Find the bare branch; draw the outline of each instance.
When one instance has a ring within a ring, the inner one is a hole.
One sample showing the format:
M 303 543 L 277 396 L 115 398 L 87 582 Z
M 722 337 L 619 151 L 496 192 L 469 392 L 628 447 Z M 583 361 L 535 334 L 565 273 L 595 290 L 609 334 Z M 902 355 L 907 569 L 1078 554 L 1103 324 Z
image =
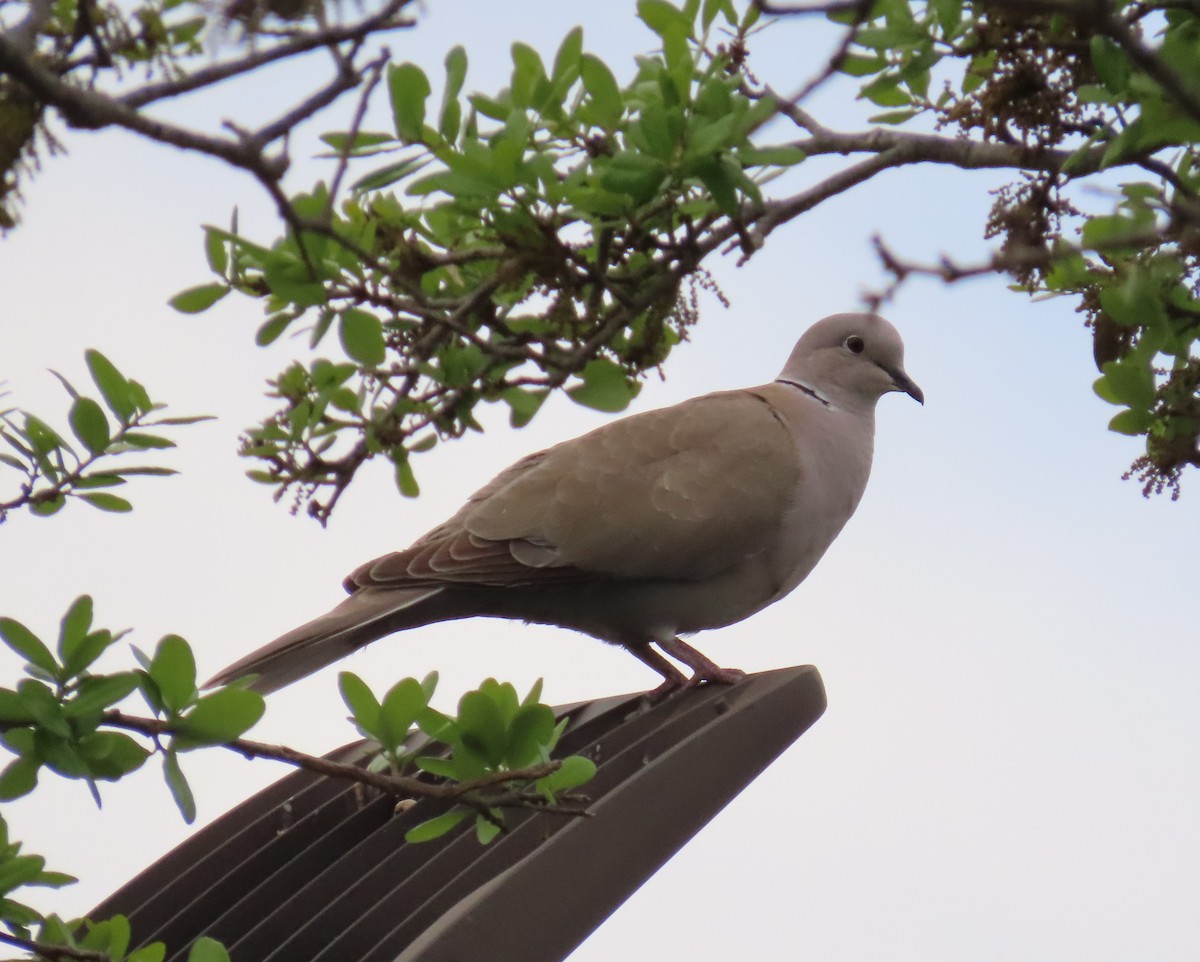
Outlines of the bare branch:
M 238 60 L 215 64 L 195 71 L 182 78 L 148 85 L 118 98 L 122 104 L 136 108 L 191 92 L 256 70 L 264 65 L 293 57 L 319 48 L 335 46 L 348 41 L 359 41 L 372 34 L 415 27 L 415 19 L 397 17 L 400 11 L 414 0 L 390 0 L 380 12 L 355 23 L 304 33 L 289 41 L 264 50 L 255 51 Z
M 1047 269 L 1057 263 L 1078 255 L 1134 248 L 1141 249 L 1152 248 L 1176 240 L 1165 231 L 1140 230 L 1105 239 L 1103 243 L 1083 245 L 1060 242 L 1052 248 L 1033 246 L 1013 246 L 994 253 L 986 260 L 970 263 L 959 262 L 946 255 L 931 263 L 908 260 L 898 255 L 876 234 L 872 239 L 872 244 L 884 269 L 894 278 L 885 289 L 867 293 L 864 298 L 869 309 L 875 311 L 892 298 L 905 281 L 914 276 L 934 277 L 948 283 L 1034 268 Z

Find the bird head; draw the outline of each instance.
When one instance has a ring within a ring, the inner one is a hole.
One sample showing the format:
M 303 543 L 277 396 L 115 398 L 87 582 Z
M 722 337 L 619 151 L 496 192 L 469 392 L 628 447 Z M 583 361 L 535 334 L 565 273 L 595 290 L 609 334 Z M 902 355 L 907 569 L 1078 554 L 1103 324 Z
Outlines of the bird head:
M 899 333 L 893 325 L 878 315 L 865 313 L 843 313 L 826 317 L 809 328 L 800 338 L 780 376 L 780 380 L 801 384 L 837 406 L 850 407 L 873 406 L 883 394 L 895 391 L 905 393 L 924 404 L 924 394 L 903 368 L 904 347 Z

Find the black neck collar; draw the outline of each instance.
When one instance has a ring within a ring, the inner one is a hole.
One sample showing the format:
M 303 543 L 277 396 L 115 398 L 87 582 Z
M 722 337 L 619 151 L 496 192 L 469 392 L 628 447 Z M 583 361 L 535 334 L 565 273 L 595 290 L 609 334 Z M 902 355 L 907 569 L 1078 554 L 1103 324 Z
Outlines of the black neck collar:
M 800 382 L 781 377 L 776 379 L 776 383 L 786 384 L 799 390 L 828 408 L 832 407 L 831 402 L 822 396 L 814 389 Z

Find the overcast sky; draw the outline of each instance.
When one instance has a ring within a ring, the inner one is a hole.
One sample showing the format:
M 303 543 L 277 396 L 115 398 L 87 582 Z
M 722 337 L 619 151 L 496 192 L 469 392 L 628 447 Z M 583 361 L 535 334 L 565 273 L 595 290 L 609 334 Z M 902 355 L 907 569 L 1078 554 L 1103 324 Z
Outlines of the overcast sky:
M 793 957 L 828 960 L 1190 960 L 1200 952 L 1195 896 L 1200 874 L 1200 642 L 1196 637 L 1197 478 L 1179 502 L 1145 498 L 1121 476 L 1139 445 L 1105 430 L 1114 410 L 1093 396 L 1090 338 L 1069 300 L 1034 303 L 996 281 L 950 287 L 913 282 L 885 311 L 907 340 L 907 369 L 928 396 L 923 409 L 901 394 L 880 401 L 875 470 L 861 509 L 807 583 L 769 611 L 695 641 L 715 661 L 753 671 L 811 662 L 823 673 L 831 707 L 811 730 L 576 952 L 573 960 Z M 180 431 L 181 449 L 163 459 L 184 474 L 131 485 L 132 516 L 105 515 L 78 504 L 50 522 L 16 514 L 0 530 L 0 610 L 48 636 L 75 595 L 92 593 L 100 625 L 135 628 L 133 642 L 148 649 L 167 631 L 188 637 L 206 674 L 339 601 L 341 578 L 361 561 L 408 544 L 512 459 L 600 424 L 605 417 L 556 397 L 529 429 L 510 431 L 503 410 L 489 413 L 486 432 L 438 448 L 415 463 L 426 494 L 416 502 L 398 497 L 385 464 L 369 466 L 342 501 L 327 531 L 273 504 L 235 455 L 237 433 L 269 410 L 261 382 L 303 351 L 294 341 L 254 349 L 261 305 L 232 297 L 200 317 L 178 316 L 165 303 L 178 290 L 207 280 L 198 224 L 226 223 L 235 204 L 251 236 L 275 237 L 270 206 L 249 178 L 119 133 L 74 134 L 27 189 L 26 223 L 0 247 L 5 342 L 0 371 L 16 404 L 53 416 L 68 406 L 48 367 L 85 382 L 82 350 L 96 346 L 179 414 L 211 413 L 219 420 Z M 800 332 L 823 315 L 859 307 L 861 291 L 881 282 L 868 240 L 877 231 L 910 256 L 977 258 L 995 174 L 911 169 L 889 174 L 783 228 L 742 268 L 731 258 L 711 265 L 731 309 L 706 299 L 702 323 L 634 403 L 634 411 L 773 378 Z M 378 643 L 347 666 L 386 683 L 439 669 L 443 706 L 489 675 L 527 687 L 540 676 L 554 704 L 644 689 L 658 681 L 624 652 L 561 630 L 478 621 L 428 627 Z M 172 808 L 155 767 L 106 792 L 105 812 L 95 813 L 83 785 L 45 778 L 48 794 L 7 807 L 14 836 L 84 883 L 38 903 L 66 915 L 81 913 L 189 834 Z M 586 44 L 625 78 L 654 38 L 632 18 L 633 3 L 438 2 L 429 3 L 419 30 L 390 39 L 394 55 L 423 63 L 437 79 L 445 50 L 459 41 L 472 57 L 467 88 L 493 90 L 508 75 L 511 40 L 529 41 L 549 60 L 566 30 L 584 23 Z M 351 739 L 331 669 L 273 697 L 259 736 L 319 753 Z M 170 115 L 200 124 L 269 117 L 328 69 L 313 62 L 170 107 Z M 758 78 L 795 89 L 827 59 L 832 34 L 813 23 L 785 23 L 761 37 L 752 66 Z M 189 756 L 203 823 L 286 772 L 267 763 Z M 322 177 L 311 138 L 340 124 L 337 110 L 296 139 L 293 188 Z M 812 105 L 833 126 L 859 127 L 866 112 L 836 85 Z M 382 101 L 368 126 L 387 127 Z

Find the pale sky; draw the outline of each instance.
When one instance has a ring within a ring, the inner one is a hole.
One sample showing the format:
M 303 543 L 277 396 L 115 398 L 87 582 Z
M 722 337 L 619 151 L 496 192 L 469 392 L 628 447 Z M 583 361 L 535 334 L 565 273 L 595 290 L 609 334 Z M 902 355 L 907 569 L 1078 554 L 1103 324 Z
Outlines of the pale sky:
M 573 960 L 809 957 L 828 961 L 956 959 L 1192 962 L 1200 951 L 1195 895 L 1200 877 L 1200 707 L 1194 564 L 1200 493 L 1192 476 L 1180 502 L 1145 498 L 1121 476 L 1139 445 L 1105 430 L 1114 410 L 1094 396 L 1089 335 L 1069 300 L 1034 303 L 995 280 L 947 287 L 915 281 L 884 311 L 906 337 L 908 371 L 927 393 L 925 409 L 899 394 L 880 401 L 875 469 L 862 507 L 813 575 L 790 597 L 744 623 L 694 639 L 715 661 L 753 671 L 809 662 L 821 669 L 830 697 L 826 716 L 571 956 Z M 179 414 L 211 413 L 218 421 L 179 431 L 180 450 L 163 458 L 183 475 L 129 486 L 133 515 L 104 515 L 78 503 L 49 522 L 16 513 L 0 530 L 0 611 L 49 636 L 72 598 L 94 595 L 100 625 L 131 628 L 142 649 L 175 631 L 195 645 L 204 675 L 341 600 L 340 579 L 359 562 L 404 545 L 451 513 L 466 495 L 517 457 L 600 424 L 604 416 L 556 398 L 529 429 L 510 431 L 504 410 L 489 412 L 487 429 L 416 460 L 422 499 L 401 500 L 383 463 L 366 469 L 324 530 L 274 504 L 235 455 L 237 433 L 269 410 L 260 383 L 304 350 L 295 341 L 254 348 L 260 305 L 231 297 L 200 317 L 178 316 L 165 303 L 179 289 L 207 281 L 199 223 L 225 223 L 236 204 L 244 230 L 262 241 L 276 237 L 270 205 L 249 178 L 120 133 L 66 135 L 69 156 L 52 158 L 27 190 L 26 222 L 0 248 L 8 400 L 62 422 L 68 403 L 48 367 L 86 383 L 82 350 L 96 346 Z M 702 324 L 630 410 L 773 379 L 800 331 L 825 314 L 858 308 L 860 293 L 881 280 L 868 240 L 876 231 L 912 257 L 983 255 L 982 223 L 1000 175 L 912 168 L 890 174 L 778 231 L 746 266 L 728 258 L 710 265 L 733 307 L 705 302 Z M 541 675 L 552 704 L 650 688 L 658 680 L 628 654 L 563 630 L 476 621 L 424 628 L 380 642 L 345 664 L 385 688 L 396 678 L 440 670 L 443 706 L 489 675 L 526 687 Z M 80 914 L 187 836 L 154 765 L 106 793 L 98 814 L 82 785 L 44 776 L 47 792 L 5 808 L 14 836 L 84 883 L 37 902 L 64 915 Z M 390 38 L 394 56 L 423 63 L 437 82 L 444 51 L 459 41 L 472 57 L 467 89 L 493 90 L 508 75 L 510 41 L 523 38 L 550 59 L 565 31 L 582 22 L 586 44 L 625 79 L 654 38 L 631 17 L 634 4 L 434 2 L 418 31 Z M 273 697 L 257 737 L 320 753 L 352 739 L 331 668 Z M 171 107 L 171 116 L 202 123 L 270 116 L 327 67 L 317 61 Z M 789 22 L 763 36 L 754 72 L 782 89 L 796 87 L 827 59 L 831 34 L 818 24 Z M 214 753 L 185 759 L 205 823 L 287 770 Z M 295 189 L 324 174 L 311 155 L 316 134 L 340 127 L 336 110 L 295 140 Z M 813 104 L 828 124 L 859 127 L 866 112 L 838 86 Z M 369 126 L 387 127 L 382 100 Z

